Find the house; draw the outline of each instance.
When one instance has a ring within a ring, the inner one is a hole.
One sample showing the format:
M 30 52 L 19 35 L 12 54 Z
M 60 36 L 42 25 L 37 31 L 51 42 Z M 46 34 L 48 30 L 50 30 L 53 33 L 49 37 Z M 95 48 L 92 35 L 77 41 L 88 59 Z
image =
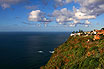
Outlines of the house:
M 95 36 L 97 34 L 96 30 L 94 30 L 93 33 Z
M 79 36 L 82 34 L 80 32 L 76 34 Z
M 99 40 L 101 38 L 100 35 L 104 35 L 104 30 L 96 30 L 96 35 L 94 35 L 94 40 Z
M 88 32 L 84 32 L 85 36 L 87 33 Z
M 85 37 L 90 35 L 94 35 L 93 41 L 94 40 L 98 40 L 102 38 L 103 38 L 104 34 L 104 28 L 100 30 L 96 30 L 84 32 L 79 32 L 81 31 L 74 33 L 74 32 L 69 35 L 71 36 L 75 36 L 73 37 L 78 36 L 84 36 Z M 102 35 L 103 35 L 103 36 L 102 37 Z
M 104 36 L 104 30 L 96 30 L 97 34 L 100 34 L 98 35 L 103 34 Z
M 71 33 L 70 36 L 74 36 L 76 34 Z
M 87 36 L 88 36 L 88 34 L 84 35 Z
M 87 32 L 89 36 L 91 33 L 91 32 Z
M 100 38 L 100 36 L 98 35 L 94 35 L 94 39 L 92 40 L 99 40 Z
M 80 36 L 83 34 L 79 32 L 77 33 L 71 33 L 70 36 L 78 36 L 76 35 Z

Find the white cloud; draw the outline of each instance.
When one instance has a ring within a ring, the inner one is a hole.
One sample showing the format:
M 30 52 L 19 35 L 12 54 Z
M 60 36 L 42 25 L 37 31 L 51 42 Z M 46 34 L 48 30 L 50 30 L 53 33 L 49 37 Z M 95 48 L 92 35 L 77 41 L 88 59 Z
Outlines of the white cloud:
M 73 21 L 75 24 L 80 23 L 80 22 L 81 21 L 77 20 L 74 19 Z
M 1 6 L 3 9 L 10 8 L 10 5 L 9 5 L 5 3 L 3 4 L 1 4 Z
M 69 27 L 76 27 L 76 24 L 72 23 L 71 24 L 70 22 Z
M 92 23 L 87 20 L 85 22 L 85 24 L 89 25 L 90 24 Z
M 78 11 L 74 13 L 76 18 L 81 20 L 86 19 L 84 20 L 89 19 L 95 19 L 97 17 L 94 15 L 89 15 L 85 13 Z
M 54 21 L 55 18 L 55 21 L 59 24 L 67 25 L 73 27 L 75 27 L 80 24 L 81 25 L 85 25 L 83 26 L 87 27 L 92 23 L 88 20 L 92 19 L 96 19 L 96 17 L 104 13 L 104 0 L 74 0 L 80 4 L 80 8 L 78 9 L 76 9 L 73 5 L 73 11 L 68 10 L 67 8 L 63 8 L 59 10 L 54 10 L 52 14 L 51 15 L 51 16 L 47 16 L 42 12 L 39 10 L 32 11 L 29 16 L 29 20 L 31 21 L 44 22 L 49 22 Z M 73 0 L 54 0 L 56 7 L 59 6 L 63 6 L 63 5 L 71 3 Z M 54 18 L 52 19 L 50 19 L 50 17 Z
M 27 2 L 29 0 L 0 0 L 0 5 L 3 9 L 10 8 L 11 5 L 17 4 L 22 2 L 23 3 Z
M 51 19 L 46 18 L 44 14 L 44 13 L 39 10 L 37 10 L 30 12 L 28 19 L 29 19 L 29 21 L 43 22 L 51 22 Z
M 66 4 L 70 3 L 74 0 L 54 0 L 55 4 L 54 6 L 57 8 L 57 7 L 62 6 Z
M 89 27 L 89 25 L 84 25 L 85 27 Z
M 26 10 L 27 9 L 33 10 L 39 8 L 35 5 L 31 5 L 33 6 L 25 6 Z
M 72 27 L 74 27 L 78 25 L 76 24 L 86 25 L 84 24 L 89 24 L 91 23 L 87 20 L 90 19 L 94 19 L 97 17 L 93 15 L 88 15 L 85 13 L 79 11 L 81 10 L 79 10 L 74 7 L 73 8 L 74 11 L 72 12 L 70 11 L 66 8 L 61 9 L 59 10 L 55 10 L 52 15 L 56 18 L 56 22 L 58 22 L 60 24 L 67 24 Z M 84 20 L 85 20 L 85 23 L 82 23 L 79 21 Z M 68 22 L 74 22 L 72 23 L 68 24 L 70 23 Z
M 55 2 L 65 4 L 72 2 L 74 0 L 55 0 Z
M 71 12 L 66 8 L 64 8 L 60 10 L 55 10 L 52 15 L 56 18 L 56 22 L 61 23 L 59 22 L 63 23 L 67 22 L 72 21 L 72 18 L 69 18 L 73 15 L 72 12 Z
M 73 8 L 73 12 L 71 12 L 66 8 L 64 8 L 60 10 L 55 10 L 53 13 L 53 14 L 55 17 L 57 22 L 61 23 L 65 24 L 64 23 L 72 21 L 74 22 L 69 25 L 71 26 L 75 26 L 75 24 L 82 24 L 86 26 L 86 27 L 92 23 L 87 20 L 94 19 L 96 19 L 96 17 L 104 13 L 104 0 L 77 0 L 77 1 L 80 5 L 81 7 L 78 9 L 77 10 L 74 6 Z M 65 1 L 61 0 L 56 0 L 60 3 L 60 2 L 63 3 L 61 2 L 65 3 Z M 83 20 L 85 20 L 85 23 L 81 23 L 80 21 Z M 78 22 L 75 20 L 79 20 Z M 66 12 L 67 11 L 69 12 Z
M 72 27 L 76 27 L 78 25 L 82 25 L 86 27 L 90 27 L 88 26 L 92 23 L 90 21 L 86 20 L 83 22 L 78 21 L 80 20 L 73 20 L 73 23 L 70 23 L 69 26 Z
M 93 15 L 97 16 L 103 14 L 104 12 L 104 0 L 78 0 L 78 1 L 81 6 L 80 10 L 81 12 L 85 12 L 86 14 Z
M 73 18 L 73 22 L 75 23 L 71 23 L 70 26 L 76 26 L 78 24 L 85 25 L 83 26 L 87 27 L 92 23 L 88 20 L 91 19 L 96 19 L 96 17 L 104 13 L 104 0 L 77 0 L 81 7 L 78 9 L 77 10 L 74 6 L 73 8 L 73 12 L 74 16 L 72 16 Z M 82 20 L 85 20 L 85 22 L 83 23 L 80 22 Z M 81 20 L 79 22 L 74 21 L 76 20 L 76 19 L 79 20 Z M 75 20 L 74 20 L 74 19 L 75 19 Z
M 32 21 L 40 21 L 42 17 L 41 14 L 43 13 L 39 10 L 34 11 L 30 12 L 29 16 L 29 20 Z

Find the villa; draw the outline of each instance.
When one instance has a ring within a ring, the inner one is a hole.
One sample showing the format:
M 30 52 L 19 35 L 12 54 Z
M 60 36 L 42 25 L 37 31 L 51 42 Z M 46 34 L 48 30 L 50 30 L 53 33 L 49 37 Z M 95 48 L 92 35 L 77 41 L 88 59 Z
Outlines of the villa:
M 95 35 L 94 36 L 94 40 L 98 40 L 101 39 L 100 35 L 104 35 L 104 30 L 96 30 L 97 34 Z
M 100 29 L 102 30 L 95 30 L 91 31 L 83 32 L 71 33 L 70 36 L 75 36 L 73 37 L 78 36 L 82 36 L 87 37 L 85 36 L 93 35 L 94 36 L 93 40 L 98 40 L 102 38 L 101 35 L 104 35 L 104 28 Z

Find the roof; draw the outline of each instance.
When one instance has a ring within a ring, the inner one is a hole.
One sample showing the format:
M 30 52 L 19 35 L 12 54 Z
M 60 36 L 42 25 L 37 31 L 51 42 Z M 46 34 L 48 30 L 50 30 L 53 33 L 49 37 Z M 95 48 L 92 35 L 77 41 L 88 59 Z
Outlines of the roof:
M 96 34 L 104 34 L 104 30 L 96 30 L 96 32 L 99 32 Z
M 96 30 L 96 32 L 104 32 L 104 30 Z

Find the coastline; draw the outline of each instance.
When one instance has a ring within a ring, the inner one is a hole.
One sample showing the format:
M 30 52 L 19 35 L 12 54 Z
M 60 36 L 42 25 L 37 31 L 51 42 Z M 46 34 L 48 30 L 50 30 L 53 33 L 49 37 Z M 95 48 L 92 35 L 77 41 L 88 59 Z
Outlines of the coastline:
M 82 69 L 80 68 L 85 69 L 85 68 L 96 69 L 96 68 L 100 69 L 104 68 L 104 63 L 103 65 L 104 61 L 104 40 L 103 38 L 98 40 L 94 40 L 94 35 L 89 35 L 91 36 L 70 36 L 66 42 L 65 42 L 61 45 L 54 49 L 55 52 L 54 52 L 50 58 L 50 59 L 45 66 L 40 67 L 40 69 L 61 69 L 59 68 L 64 69 L 69 69 L 67 68 L 74 69 Z

